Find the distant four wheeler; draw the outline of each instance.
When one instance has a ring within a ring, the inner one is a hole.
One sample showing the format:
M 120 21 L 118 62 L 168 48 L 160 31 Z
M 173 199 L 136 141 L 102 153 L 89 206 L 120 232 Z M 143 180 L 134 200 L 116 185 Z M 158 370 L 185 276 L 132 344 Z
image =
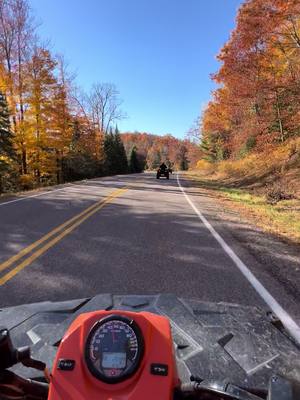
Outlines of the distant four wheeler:
M 169 168 L 165 168 L 159 167 L 157 171 L 156 178 L 159 179 L 160 179 L 161 176 L 163 176 L 167 179 L 169 179 L 169 176 L 170 172 L 172 173 Z

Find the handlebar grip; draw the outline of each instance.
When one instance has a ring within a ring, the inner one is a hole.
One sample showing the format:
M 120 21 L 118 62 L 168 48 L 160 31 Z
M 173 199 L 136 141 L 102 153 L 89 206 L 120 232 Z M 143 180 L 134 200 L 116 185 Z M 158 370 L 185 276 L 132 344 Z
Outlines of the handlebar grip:
M 20 349 L 15 348 L 11 340 L 10 334 L 7 328 L 2 328 L 0 331 L 0 371 L 7 369 L 16 364 L 25 360 L 30 359 L 30 347 L 27 346 L 19 348 Z
M 8 329 L 1 329 L 0 332 L 0 371 L 6 369 L 10 367 L 18 362 L 18 358 L 17 351 L 12 344 Z
M 6 399 L 13 398 L 26 398 L 40 400 L 47 400 L 48 397 L 49 385 L 45 383 L 23 378 L 19 376 L 8 370 L 7 370 L 2 373 L 1 377 L 0 386 L 0 398 Z M 12 397 L 13 394 L 17 395 L 17 397 Z M 7 389 L 10 391 L 7 393 Z

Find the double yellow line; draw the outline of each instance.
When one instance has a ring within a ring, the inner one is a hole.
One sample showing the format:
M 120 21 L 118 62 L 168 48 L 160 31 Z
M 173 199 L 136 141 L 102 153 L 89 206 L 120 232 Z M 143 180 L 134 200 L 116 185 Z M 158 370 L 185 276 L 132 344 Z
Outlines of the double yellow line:
M 1 264 L 0 265 L 0 273 L 19 261 L 24 257 L 28 255 L 23 261 L 0 278 L 0 286 L 4 284 L 27 266 L 29 265 L 71 232 L 94 214 L 103 208 L 107 204 L 111 202 L 127 190 L 127 188 L 122 188 L 115 191 L 103 200 L 101 200 L 83 211 L 54 229 L 40 239 L 23 249 L 17 254 L 13 256 Z M 31 251 L 36 250 L 30 255 Z

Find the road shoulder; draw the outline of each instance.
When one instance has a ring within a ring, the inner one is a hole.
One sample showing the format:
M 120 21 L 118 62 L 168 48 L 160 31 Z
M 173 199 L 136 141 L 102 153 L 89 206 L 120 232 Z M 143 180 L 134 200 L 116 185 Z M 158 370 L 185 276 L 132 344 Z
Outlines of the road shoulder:
M 211 190 L 201 186 L 187 175 L 183 175 L 180 180 L 186 191 L 216 230 L 232 248 L 236 253 L 251 269 L 254 274 L 283 306 L 290 310 L 299 323 L 300 319 L 299 305 L 300 293 L 300 249 L 298 244 L 281 237 L 265 230 L 255 224 L 255 220 L 241 212 L 234 202 L 226 199 L 215 190 Z

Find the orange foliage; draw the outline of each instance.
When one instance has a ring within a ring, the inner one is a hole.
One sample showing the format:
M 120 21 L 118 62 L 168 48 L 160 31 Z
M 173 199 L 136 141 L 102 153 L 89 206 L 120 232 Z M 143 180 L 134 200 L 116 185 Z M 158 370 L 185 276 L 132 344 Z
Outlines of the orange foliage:
M 181 140 L 170 135 L 161 136 L 145 133 L 140 133 L 137 132 L 133 133 L 122 133 L 122 139 L 127 154 L 130 154 L 131 149 L 135 146 L 137 148 L 138 156 L 143 159 L 149 169 L 156 169 L 163 161 L 168 163 L 173 167 L 177 169 L 185 169 L 195 166 L 200 155 L 200 149 L 197 145 L 188 140 Z
M 248 0 L 240 7 L 237 17 L 237 25 L 228 42 L 221 51 L 218 58 L 222 64 L 220 69 L 212 78 L 222 86 L 213 93 L 213 98 L 204 113 L 202 121 L 204 146 L 210 151 L 211 160 L 218 160 L 230 157 L 237 158 L 242 157 L 254 148 L 258 151 L 262 151 L 271 143 L 282 142 L 300 133 L 300 2 L 296 0 Z

